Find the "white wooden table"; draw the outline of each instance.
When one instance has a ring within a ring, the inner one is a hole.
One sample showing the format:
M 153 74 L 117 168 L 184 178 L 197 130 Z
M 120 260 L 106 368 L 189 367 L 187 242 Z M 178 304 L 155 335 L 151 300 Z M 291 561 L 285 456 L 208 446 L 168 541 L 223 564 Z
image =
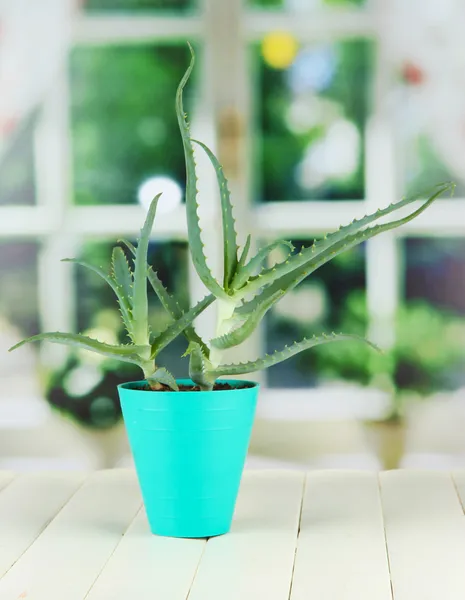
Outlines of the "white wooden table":
M 47 473 L 16 476 L 0 471 L 0 600 L 290 600 L 465 600 L 465 519 L 461 502 L 465 502 L 465 473 L 398 471 L 380 473 L 328 471 L 305 474 L 296 472 L 250 471 L 245 473 L 231 534 L 206 541 L 159 538 L 149 533 L 134 472 L 121 470 L 92 473 Z

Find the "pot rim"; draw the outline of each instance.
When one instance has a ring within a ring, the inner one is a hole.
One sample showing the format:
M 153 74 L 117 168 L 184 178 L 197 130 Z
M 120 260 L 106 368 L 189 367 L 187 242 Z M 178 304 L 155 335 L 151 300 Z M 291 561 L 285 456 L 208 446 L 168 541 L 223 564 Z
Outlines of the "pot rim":
M 212 390 L 208 391 L 202 390 L 194 393 L 211 394 L 229 394 L 261 387 L 259 383 L 251 380 L 233 379 L 220 379 L 219 382 L 232 384 L 232 389 L 226 390 Z M 148 380 L 138 380 L 123 383 L 118 385 L 117 388 L 136 392 L 147 391 L 135 388 L 136 385 L 146 384 Z M 191 394 L 194 392 L 185 390 L 179 391 L 156 391 L 157 394 Z M 187 378 L 182 379 L 176 379 L 176 384 L 193 384 L 192 380 Z M 245 388 L 240 388 L 238 384 L 250 384 Z

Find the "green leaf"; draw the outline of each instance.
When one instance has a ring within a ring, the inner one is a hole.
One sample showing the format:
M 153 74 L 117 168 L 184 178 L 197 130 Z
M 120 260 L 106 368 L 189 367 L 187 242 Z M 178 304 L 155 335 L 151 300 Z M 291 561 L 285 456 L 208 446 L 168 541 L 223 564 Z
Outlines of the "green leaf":
M 223 168 L 214 154 L 205 144 L 197 140 L 191 140 L 195 143 L 201 146 L 206 153 L 212 164 L 215 170 L 220 191 L 221 207 L 222 213 L 224 268 L 224 289 L 228 289 L 235 274 L 238 263 L 237 252 L 237 237 L 234 226 L 235 221 L 233 216 L 230 196 L 230 192 L 228 188 L 228 183 L 223 171 Z
M 127 298 L 130 303 L 132 300 L 132 290 L 133 280 L 132 273 L 123 250 L 119 247 L 114 247 L 112 254 L 112 262 L 114 279 L 126 298 Z
M 62 259 L 62 262 L 69 262 L 83 267 L 93 272 L 103 279 L 113 290 L 117 298 L 121 311 L 124 325 L 129 335 L 134 342 L 133 334 L 133 324 L 132 320 L 130 298 L 125 294 L 124 289 L 120 286 L 118 282 L 108 275 L 102 269 L 84 261 L 76 259 L 67 259 Z
M 148 276 L 149 282 L 157 295 L 166 311 L 176 320 L 182 319 L 184 313 L 175 299 L 168 292 L 155 272 L 149 267 Z M 188 341 L 198 343 L 202 349 L 203 354 L 208 358 L 210 353 L 208 346 L 198 334 L 193 326 L 189 325 L 182 332 Z M 214 295 L 212 294 L 208 296 L 209 304 L 213 303 L 216 299 Z
M 211 345 L 216 348 L 221 349 L 227 349 L 240 344 L 248 338 L 253 332 L 262 319 L 275 302 L 277 302 L 286 292 L 279 290 L 267 300 L 262 303 L 254 312 L 249 315 L 243 324 L 227 334 L 218 337 L 211 340 Z
M 152 382 L 159 383 L 167 386 L 171 389 L 175 391 L 179 391 L 179 388 L 174 377 L 166 368 L 160 367 L 150 376 L 146 378 L 149 383 Z
M 249 234 L 244 245 L 238 264 L 237 272 L 238 271 L 245 265 L 245 262 L 247 258 L 251 243 L 251 235 Z
M 127 248 L 133 256 L 134 258 L 136 255 L 136 248 L 131 242 L 126 239 L 119 239 L 118 242 L 126 246 Z
M 193 307 L 170 325 L 161 333 L 155 338 L 152 344 L 151 358 L 155 358 L 159 353 L 166 346 L 189 326 L 197 316 L 201 314 L 215 299 L 214 295 L 209 295 L 199 302 Z
M 152 202 L 149 208 L 146 219 L 141 231 L 139 242 L 135 251 L 132 304 L 133 304 L 133 323 L 134 339 L 135 343 L 146 344 L 149 339 L 148 308 L 147 283 L 147 259 L 149 240 L 155 218 L 157 205 L 161 194 L 158 194 Z
M 188 229 L 189 245 L 193 263 L 200 278 L 209 291 L 213 293 L 216 297 L 228 298 L 225 290 L 221 287 L 212 274 L 207 264 L 203 249 L 204 245 L 201 238 L 201 230 L 198 216 L 196 168 L 193 148 L 190 136 L 189 128 L 183 106 L 183 90 L 193 70 L 195 59 L 193 49 L 189 43 L 191 54 L 191 62 L 178 87 L 176 95 L 176 112 L 182 139 L 184 151 L 186 167 L 186 210 Z
M 206 377 L 206 364 L 210 365 L 209 361 L 205 357 L 202 352 L 200 346 L 194 342 L 189 344 L 189 346 L 184 355 L 185 356 L 190 355 L 189 366 L 189 376 L 194 383 L 199 386 L 202 391 L 208 391 L 212 390 L 215 379 L 214 377 L 210 378 Z
M 175 298 L 171 296 L 152 267 L 148 267 L 148 279 L 153 289 L 165 310 L 174 320 L 176 320 L 182 317 L 184 313 Z M 199 335 L 198 335 L 193 326 L 188 326 L 183 332 L 186 338 L 190 342 L 196 342 L 201 346 L 203 354 L 208 358 L 210 352 L 208 347 Z M 125 239 L 119 241 L 128 247 L 128 249 L 135 255 L 135 247 Z M 212 295 L 212 303 L 215 298 Z
M 306 248 L 283 263 L 278 264 L 275 268 L 264 271 L 260 277 L 250 279 L 251 281 L 243 290 L 253 292 L 269 283 L 261 293 L 237 309 L 238 314 L 246 314 L 255 310 L 278 290 L 290 291 L 309 275 L 341 253 L 379 234 L 396 228 L 412 220 L 423 212 L 444 192 L 453 189 L 453 184 L 444 184 L 416 210 L 405 217 L 385 224 L 362 228 L 368 224 L 394 211 L 404 207 L 413 202 L 417 198 L 409 198 L 366 217 L 347 226 L 319 241 L 315 242 L 313 246 Z
M 41 341 L 48 341 L 64 345 L 83 348 L 92 352 L 122 361 L 140 365 L 145 360 L 143 355 L 148 355 L 150 347 L 146 346 L 128 345 L 122 345 L 118 346 L 107 344 L 86 336 L 80 334 L 76 334 L 56 332 L 49 332 L 36 335 L 23 340 L 9 349 L 10 352 L 18 348 L 27 343 Z
M 278 240 L 262 248 L 255 257 L 251 259 L 245 267 L 238 266 L 237 272 L 230 287 L 235 290 L 239 289 L 248 282 L 249 278 L 253 276 L 259 268 L 261 268 L 263 262 L 274 249 L 282 245 L 288 246 L 291 252 L 295 249 L 291 242 L 283 240 Z
M 318 345 L 336 341 L 354 340 L 364 342 L 379 351 L 378 347 L 369 341 L 356 335 L 346 334 L 337 334 L 333 333 L 329 335 L 314 336 L 309 339 L 304 338 L 304 340 L 297 342 L 288 347 L 287 346 L 281 351 L 276 351 L 273 355 L 268 355 L 255 361 L 251 361 L 239 364 L 221 365 L 216 368 L 209 371 L 205 374 L 210 377 L 218 377 L 245 374 L 265 369 L 280 363 L 305 350 Z

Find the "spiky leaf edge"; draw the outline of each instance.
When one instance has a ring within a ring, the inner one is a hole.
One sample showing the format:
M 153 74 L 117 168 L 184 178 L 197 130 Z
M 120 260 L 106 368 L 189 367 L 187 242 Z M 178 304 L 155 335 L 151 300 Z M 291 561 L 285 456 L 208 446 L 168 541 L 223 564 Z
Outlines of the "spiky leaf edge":
M 145 346 L 129 345 L 114 346 L 80 334 L 74 334 L 58 332 L 45 332 L 25 339 L 10 348 L 10 352 L 30 342 L 48 341 L 59 344 L 83 348 L 89 351 L 105 356 L 140 366 L 145 361 L 143 354 L 148 352 L 149 348 Z
M 200 278 L 209 291 L 219 298 L 227 298 L 227 294 L 212 274 L 207 264 L 203 249 L 204 245 L 201 238 L 201 229 L 198 215 L 196 167 L 195 163 L 193 146 L 191 141 L 189 128 L 183 106 L 183 90 L 192 72 L 195 62 L 195 56 L 192 46 L 188 43 L 191 54 L 191 61 L 177 89 L 176 98 L 176 113 L 183 144 L 186 168 L 186 210 L 188 229 L 189 245 L 193 263 Z
M 229 188 L 228 187 L 228 182 L 223 172 L 223 168 L 214 154 L 204 143 L 193 139 L 192 141 L 200 146 L 206 153 L 215 171 L 220 192 L 221 207 L 222 215 L 223 241 L 224 269 L 224 287 L 227 291 L 235 275 L 238 264 L 237 250 L 238 252 L 237 239 L 237 235 L 234 226 L 235 222 L 233 214 Z
M 158 194 L 151 203 L 143 226 L 141 230 L 139 243 L 135 249 L 132 302 L 133 306 L 132 312 L 133 322 L 134 342 L 140 344 L 146 344 L 150 338 L 148 318 L 147 272 L 147 259 L 149 240 L 155 218 L 158 201 L 162 194 Z
M 72 258 L 66 258 L 61 260 L 63 262 L 67 262 L 79 265 L 93 272 L 103 279 L 111 288 L 116 295 L 121 312 L 123 323 L 130 338 L 134 341 L 133 319 L 132 318 L 130 300 L 125 294 L 123 289 L 118 282 L 108 275 L 100 268 L 81 260 Z
M 396 228 L 414 219 L 422 213 L 445 191 L 453 189 L 453 184 L 445 184 L 419 208 L 404 218 L 381 225 L 376 225 L 348 235 L 347 231 L 353 224 L 345 227 L 320 242 L 316 242 L 312 247 L 306 249 L 311 251 L 311 258 L 286 273 L 277 279 L 258 276 L 257 281 L 260 280 L 260 287 L 266 287 L 263 291 L 237 309 L 238 314 L 246 314 L 254 311 L 279 289 L 289 292 L 309 275 L 339 254 L 379 234 Z M 410 198 L 372 214 L 356 222 L 360 226 L 363 221 L 363 225 L 409 204 L 417 198 Z M 286 262 L 291 263 L 292 259 L 301 257 L 303 253 L 299 253 Z M 337 236 L 342 230 L 346 232 L 344 236 Z M 278 268 L 267 271 L 276 273 Z M 314 248 L 321 248 L 318 252 Z M 267 281 L 272 282 L 266 286 Z M 243 289 L 249 289 L 248 285 Z M 334 243 L 329 242 L 335 239 Z
M 174 297 L 171 296 L 152 267 L 148 266 L 148 279 L 150 284 L 160 301 L 163 307 L 173 320 L 181 319 L 184 313 Z M 193 326 L 189 326 L 182 332 L 188 341 L 198 343 L 200 346 L 203 354 L 208 358 L 210 352 L 208 346 L 198 334 Z M 122 239 L 118 242 L 125 245 L 134 257 L 136 251 L 135 247 L 126 239 Z M 211 294 L 211 302 L 216 298 Z
M 350 334 L 337 334 L 333 333 L 329 335 L 324 334 L 307 339 L 305 338 L 299 342 L 294 342 L 291 346 L 287 346 L 281 351 L 277 351 L 272 354 L 256 360 L 237 364 L 221 365 L 216 368 L 206 372 L 206 376 L 210 379 L 225 376 L 237 375 L 249 373 L 265 369 L 280 363 L 305 350 L 321 344 L 338 341 L 354 340 L 366 343 L 374 349 L 380 351 L 378 347 L 368 340 L 359 336 Z

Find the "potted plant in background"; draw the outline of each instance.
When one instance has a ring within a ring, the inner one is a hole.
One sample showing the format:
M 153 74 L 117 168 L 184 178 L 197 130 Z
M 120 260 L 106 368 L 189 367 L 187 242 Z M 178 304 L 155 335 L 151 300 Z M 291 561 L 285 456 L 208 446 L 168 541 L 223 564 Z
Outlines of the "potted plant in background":
M 424 301 L 412 301 L 399 307 L 395 319 L 395 344 L 381 354 L 374 354 L 361 347 L 355 353 L 349 345 L 341 346 L 336 353 L 330 346 L 316 349 L 314 357 L 315 367 L 323 379 L 338 379 L 353 381 L 365 386 L 371 386 L 387 393 L 390 402 L 386 413 L 381 419 L 363 422 L 368 439 L 384 469 L 397 468 L 404 454 L 407 434 L 406 414 L 411 403 L 439 391 L 454 388 L 454 371 L 461 369 L 465 358 L 465 346 L 463 342 L 465 319 L 438 310 Z M 342 326 L 354 332 L 363 332 L 368 316 L 365 294 L 357 290 L 347 297 L 343 311 Z
M 204 537 L 226 533 L 230 527 L 254 417 L 258 388 L 256 383 L 234 379 L 219 379 L 250 373 L 270 367 L 306 349 L 334 341 L 365 339 L 353 334 L 325 334 L 298 341 L 273 354 L 238 364 L 224 363 L 223 351 L 240 344 L 249 337 L 272 306 L 313 272 L 342 252 L 381 233 L 395 228 L 417 217 L 442 194 L 453 189 L 452 183 L 439 186 L 430 197 L 405 216 L 392 221 L 384 219 L 392 213 L 409 207 L 416 198 L 408 198 L 347 225 L 294 254 L 292 244 L 281 240 L 271 243 L 249 259 L 250 235 L 239 253 L 227 180 L 215 156 L 202 142 L 195 142 L 208 156 L 216 172 L 220 194 L 223 236 L 224 270 L 222 280 L 218 280 L 209 269 L 204 253 L 199 221 L 193 144 L 183 107 L 182 94 L 194 65 L 193 52 L 191 63 L 179 85 L 175 103 L 186 162 L 186 204 L 189 249 L 198 275 L 210 293 L 187 312 L 183 312 L 160 280 L 155 270 L 147 264 L 147 248 L 159 198 L 155 198 L 150 207 L 136 247 L 126 241 L 122 241 L 131 262 L 120 245 L 113 248 L 111 273 L 87 263 L 76 261 L 105 280 L 115 293 L 128 339 L 127 345 L 107 344 L 86 336 L 58 332 L 41 334 L 20 342 L 14 349 L 27 342 L 45 340 L 79 347 L 138 366 L 144 375 L 144 380 L 122 384 L 118 388 L 125 422 L 151 529 L 156 534 L 181 537 Z M 158 362 L 160 354 L 180 333 L 187 337 L 190 380 L 178 380 Z M 194 319 L 215 301 L 217 310 L 216 335 L 208 343 L 200 337 L 193 326 Z M 157 332 L 156 323 L 149 324 L 148 315 L 147 282 L 152 287 L 170 318 L 169 327 Z M 269 268 L 262 266 L 268 255 L 278 245 L 287 246 L 289 251 L 285 260 Z

